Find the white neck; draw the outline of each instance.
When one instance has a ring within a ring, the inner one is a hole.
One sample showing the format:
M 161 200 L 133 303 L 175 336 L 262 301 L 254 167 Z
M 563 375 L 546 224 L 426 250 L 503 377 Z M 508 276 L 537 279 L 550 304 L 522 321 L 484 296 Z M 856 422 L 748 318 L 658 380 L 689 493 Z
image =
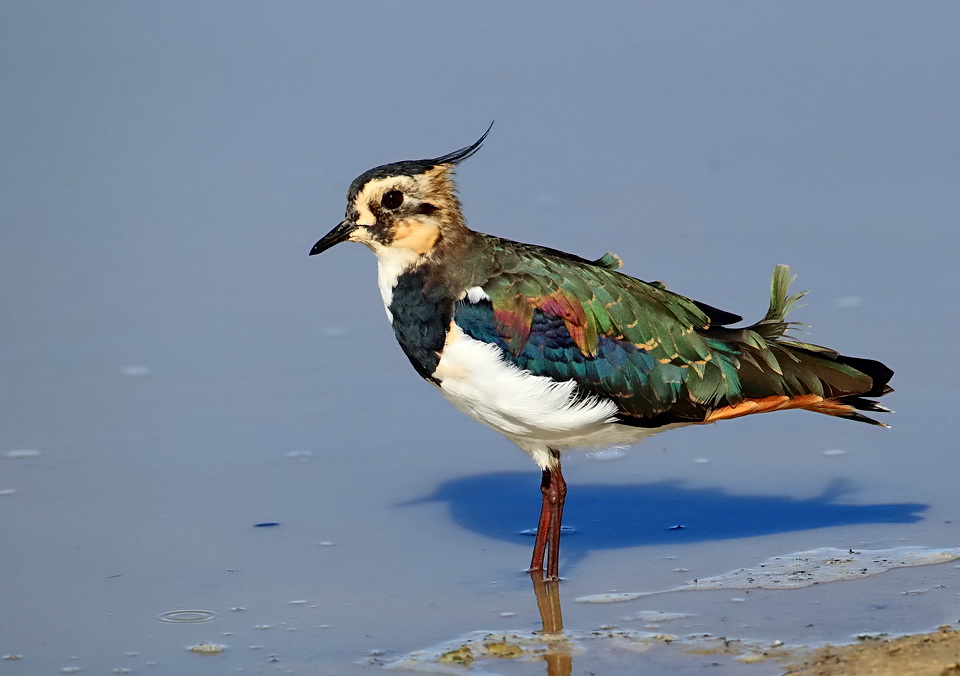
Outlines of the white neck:
M 390 308 L 394 289 L 401 274 L 412 268 L 422 256 L 411 249 L 396 247 L 378 247 L 373 249 L 378 259 L 378 283 L 388 320 L 392 323 L 393 317 Z

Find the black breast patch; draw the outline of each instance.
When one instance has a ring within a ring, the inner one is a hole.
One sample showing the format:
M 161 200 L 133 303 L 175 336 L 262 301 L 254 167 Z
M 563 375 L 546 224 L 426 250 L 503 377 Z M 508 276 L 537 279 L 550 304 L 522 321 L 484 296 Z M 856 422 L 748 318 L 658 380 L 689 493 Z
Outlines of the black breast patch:
M 428 283 L 429 271 L 422 267 L 415 270 L 401 274 L 393 291 L 389 309 L 393 317 L 392 325 L 399 344 L 418 373 L 428 381 L 439 384 L 432 374 L 436 371 L 452 317 L 454 302 L 448 298 L 442 285 Z

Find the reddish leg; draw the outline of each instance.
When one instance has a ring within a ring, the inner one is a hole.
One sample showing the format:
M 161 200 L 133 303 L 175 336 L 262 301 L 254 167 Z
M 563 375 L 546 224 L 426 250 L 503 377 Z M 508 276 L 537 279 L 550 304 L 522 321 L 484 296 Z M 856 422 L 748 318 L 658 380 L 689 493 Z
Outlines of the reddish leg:
M 562 512 L 567 488 L 559 465 L 543 471 L 541 485 L 542 503 L 533 555 L 530 568 L 531 571 L 542 571 L 544 567 L 544 560 L 546 552 L 546 580 L 558 579 L 559 545 L 561 530 Z
M 531 572 L 543 571 L 545 556 L 550 519 L 549 501 L 547 495 L 550 483 L 550 475 L 548 470 L 543 470 L 541 486 L 542 498 L 542 504 L 538 524 L 536 531 L 536 538 L 530 568 Z

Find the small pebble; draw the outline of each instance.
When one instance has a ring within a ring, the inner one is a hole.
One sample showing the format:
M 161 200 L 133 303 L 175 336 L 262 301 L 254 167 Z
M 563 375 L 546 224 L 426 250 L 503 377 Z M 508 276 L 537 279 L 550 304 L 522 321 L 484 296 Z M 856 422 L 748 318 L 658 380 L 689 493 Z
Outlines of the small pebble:
M 226 646 L 204 641 L 201 642 L 188 648 L 189 651 L 206 655 L 219 654 L 225 651 Z

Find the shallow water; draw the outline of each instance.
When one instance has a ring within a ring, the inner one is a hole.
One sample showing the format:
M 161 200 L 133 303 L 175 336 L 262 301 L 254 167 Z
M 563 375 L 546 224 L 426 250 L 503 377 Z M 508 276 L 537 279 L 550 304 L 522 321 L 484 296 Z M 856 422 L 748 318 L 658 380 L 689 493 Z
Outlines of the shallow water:
M 574 7 L 500 12 L 423 5 L 384 22 L 359 9 L 252 5 L 199 9 L 100 4 L 34 9 L 7 3 L 0 10 L 5 145 L 0 206 L 0 300 L 6 317 L 0 363 L 0 657 L 0 673 L 351 674 L 482 631 L 528 633 L 542 628 L 536 597 L 526 573 L 539 503 L 539 472 L 517 448 L 453 410 L 409 368 L 383 317 L 370 253 L 348 245 L 308 259 L 310 245 L 340 219 L 345 188 L 354 175 L 385 160 L 444 152 L 471 141 L 494 116 L 498 121 L 484 150 L 460 169 L 464 205 L 474 227 L 595 257 L 610 248 L 625 259 L 625 271 L 754 319 L 763 313 L 772 265 L 789 262 L 810 294 L 796 318 L 812 325 L 810 340 L 888 362 L 896 371 L 890 431 L 793 411 L 662 434 L 625 453 L 570 456 L 559 594 L 565 630 L 584 638 L 599 630 L 698 634 L 793 645 L 849 641 L 862 632 L 915 632 L 960 619 L 956 564 L 903 568 L 860 579 L 789 590 L 682 590 L 609 605 L 576 602 L 587 595 L 667 590 L 787 554 L 821 548 L 960 547 L 952 358 L 957 331 L 958 93 L 949 86 L 957 10 L 837 9 L 831 19 L 790 4 L 728 10 L 624 8 L 599 16 Z M 573 673 L 667 668 L 680 673 L 776 673 L 772 665 L 661 647 L 645 653 L 586 638 L 571 653 Z M 498 673 L 545 673 L 539 659 L 488 661 L 483 668 Z M 457 45 L 447 60 L 409 46 L 440 35 Z M 225 647 L 212 655 L 190 651 L 202 642 Z

